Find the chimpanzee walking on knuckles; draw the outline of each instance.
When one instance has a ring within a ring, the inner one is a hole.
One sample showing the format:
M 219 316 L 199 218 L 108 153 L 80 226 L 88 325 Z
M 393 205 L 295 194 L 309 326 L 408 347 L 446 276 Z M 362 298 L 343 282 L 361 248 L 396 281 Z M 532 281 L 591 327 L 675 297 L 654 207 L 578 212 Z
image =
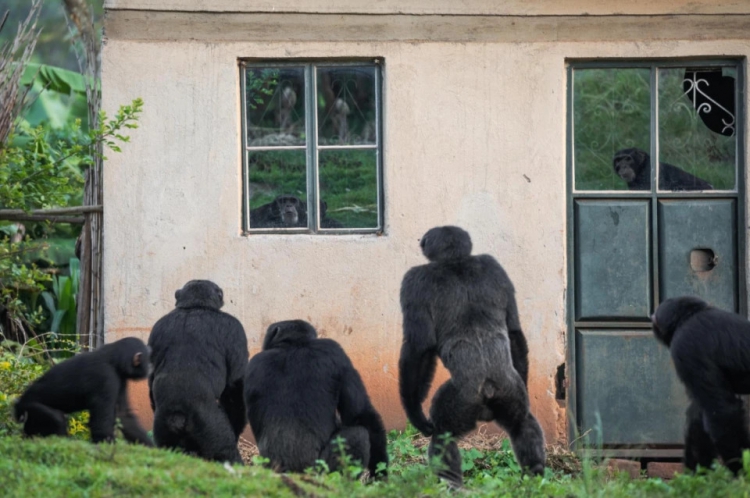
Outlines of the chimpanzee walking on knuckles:
M 458 226 L 444 226 L 431 229 L 422 238 L 420 244 L 428 264 L 411 268 L 404 276 L 400 293 L 404 336 L 399 365 L 401 399 L 410 422 L 426 436 L 432 436 L 428 454 L 441 456 L 444 467 L 438 474 L 456 486 L 462 485 L 461 460 L 456 441 L 445 439 L 445 434 L 457 439 L 472 430 L 478 420 L 495 421 L 508 432 L 516 458 L 524 469 L 533 474 L 543 474 L 545 462 L 544 436 L 541 427 L 530 411 L 526 384 L 528 373 L 528 348 L 520 324 L 513 286 L 505 271 L 493 257 L 488 255 L 471 256 L 472 244 L 469 234 Z M 437 356 L 451 373 L 451 378 L 439 388 L 432 401 L 429 420 L 425 416 L 420 405 L 426 397 L 434 375 Z

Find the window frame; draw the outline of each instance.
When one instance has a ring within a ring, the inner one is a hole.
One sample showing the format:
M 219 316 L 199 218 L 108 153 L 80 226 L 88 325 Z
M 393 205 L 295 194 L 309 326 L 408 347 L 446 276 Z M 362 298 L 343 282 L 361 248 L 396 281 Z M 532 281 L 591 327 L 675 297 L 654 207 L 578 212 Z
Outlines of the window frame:
M 383 234 L 385 225 L 384 183 L 383 178 L 383 88 L 384 58 L 370 58 L 322 59 L 239 59 L 241 123 L 242 183 L 242 235 L 274 234 L 352 235 Z M 247 132 L 246 74 L 248 68 L 303 68 L 304 80 L 305 144 L 288 146 L 249 146 Z M 371 150 L 375 151 L 376 181 L 377 226 L 369 228 L 321 228 L 319 216 L 319 152 L 327 150 L 358 150 Z M 318 144 L 318 121 L 317 88 L 318 68 L 360 67 L 369 66 L 374 67 L 375 113 L 375 144 L 329 145 Z M 306 159 L 306 199 L 308 219 L 308 227 L 270 228 L 251 228 L 250 223 L 250 195 L 248 155 L 252 152 L 277 151 L 284 150 L 304 150 Z M 315 221 L 311 227 L 310 222 L 313 218 Z
M 718 67 L 733 66 L 737 72 L 737 81 L 735 88 L 736 115 L 734 120 L 737 124 L 735 130 L 736 143 L 735 148 L 735 183 L 733 189 L 704 191 L 694 191 L 687 197 L 726 197 L 730 195 L 736 196 L 740 191 L 739 182 L 744 180 L 744 138 L 744 122 L 740 121 L 745 118 L 744 105 L 745 89 L 740 87 L 745 81 L 745 68 L 742 58 L 723 58 L 698 57 L 694 58 L 648 59 L 628 59 L 566 60 L 568 96 L 567 120 L 568 147 L 567 156 L 570 193 L 577 197 L 616 197 L 639 198 L 656 196 L 660 198 L 675 197 L 685 197 L 685 192 L 659 189 L 659 134 L 658 125 L 659 103 L 659 69 L 694 67 Z M 580 190 L 576 188 L 574 107 L 575 71 L 584 69 L 650 69 L 650 141 L 649 154 L 655 164 L 652 170 L 652 187 L 655 181 L 656 188 L 641 191 L 633 190 Z

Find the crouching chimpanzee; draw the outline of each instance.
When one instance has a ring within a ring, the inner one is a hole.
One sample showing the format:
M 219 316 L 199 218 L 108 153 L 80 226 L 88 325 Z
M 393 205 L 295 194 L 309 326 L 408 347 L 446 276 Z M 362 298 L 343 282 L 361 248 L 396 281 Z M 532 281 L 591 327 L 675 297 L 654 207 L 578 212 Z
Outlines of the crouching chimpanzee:
M 403 278 L 400 295 L 404 336 L 399 365 L 401 399 L 410 422 L 426 436 L 433 435 L 428 455 L 442 455 L 445 468 L 439 474 L 458 487 L 462 484 L 461 461 L 455 440 L 444 444 L 443 434 L 458 438 L 474 428 L 477 420 L 494 420 L 508 432 L 516 457 L 523 468 L 534 474 L 542 474 L 545 463 L 544 437 L 540 425 L 530 412 L 526 385 L 528 372 L 528 348 L 520 325 L 513 285 L 502 267 L 489 255 L 471 256 L 472 245 L 469 234 L 459 227 L 445 226 L 431 229 L 421 239 L 422 252 L 431 263 L 410 269 Z M 435 372 L 437 356 L 451 373 L 451 379 L 441 386 L 433 398 L 429 420 L 424 415 L 421 404 L 426 397 Z
M 651 190 L 651 158 L 649 154 L 639 148 L 628 148 L 617 151 L 614 156 L 613 163 L 614 172 L 627 183 L 629 190 Z M 682 191 L 712 190 L 713 186 L 704 180 L 689 173 L 676 166 L 663 162 L 659 162 L 659 190 Z
M 265 228 L 278 228 L 307 227 L 306 207 L 304 203 L 297 197 L 289 195 L 280 195 L 269 203 L 260 206 L 250 211 L 250 229 Z
M 743 403 L 738 394 L 750 394 L 750 322 L 738 315 L 711 307 L 704 301 L 696 297 L 685 296 L 666 300 L 657 309 L 652 318 L 653 331 L 657 339 L 668 347 L 678 376 L 685 386 L 691 401 L 687 414 L 684 462 L 687 468 L 695 470 L 698 464 L 707 469 L 716 457 L 720 456 L 726 466 L 736 474 L 742 467 L 742 451 L 750 448 L 750 442 Z
M 116 418 L 120 418 L 123 435 L 128 441 L 153 446 L 152 442 L 131 411 L 127 394 L 127 379 L 144 379 L 149 373 L 149 350 L 141 340 L 130 337 L 105 345 L 94 351 L 79 354 L 54 366 L 40 378 L 30 385 L 14 406 L 16 420 L 24 424 L 24 433 L 29 436 L 67 435 L 67 419 L 65 414 L 85 410 L 89 410 L 89 425 L 92 443 L 114 440 Z
M 268 458 L 272 467 L 279 471 L 299 472 L 314 465 L 316 460 L 324 460 L 332 471 L 338 468 L 340 455 L 337 438 L 343 439 L 346 453 L 369 469 L 371 476 L 375 476 L 379 464 L 387 465 L 386 434 L 380 417 L 372 405 L 358 373 L 339 344 L 329 339 L 318 339 L 316 331 L 309 323 L 301 320 L 274 323 L 268 327 L 263 344 L 263 350 L 250 360 L 245 378 L 245 398 L 248 418 L 262 456 Z
M 220 310 L 224 303 L 222 290 L 213 282 L 206 280 L 192 280 L 175 293 L 176 308 L 158 321 L 153 327 L 148 342 L 152 349 L 153 373 L 149 378 L 151 403 L 155 413 L 153 434 L 157 447 L 180 448 L 208 460 L 242 462 L 237 446 L 238 439 L 246 424 L 242 387 L 242 380 L 248 356 L 247 341 L 243 327 L 236 318 Z

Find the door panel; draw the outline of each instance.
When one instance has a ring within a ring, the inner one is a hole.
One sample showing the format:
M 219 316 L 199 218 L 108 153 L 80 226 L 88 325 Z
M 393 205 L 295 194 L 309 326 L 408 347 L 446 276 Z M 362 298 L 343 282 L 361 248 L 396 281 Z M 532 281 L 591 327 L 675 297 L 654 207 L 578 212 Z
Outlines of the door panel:
M 592 443 L 599 442 L 597 432 L 601 428 L 601 443 L 605 445 L 683 444 L 685 412 L 688 401 L 684 389 L 674 371 L 668 349 L 658 344 L 650 330 L 608 330 L 576 330 L 578 414 L 581 434 L 592 429 L 589 439 Z
M 575 205 L 576 248 L 575 253 L 576 283 L 576 320 L 624 318 L 647 319 L 651 313 L 652 287 L 650 278 L 651 268 L 651 249 L 649 232 L 650 222 L 649 200 L 618 201 L 608 200 L 576 200 Z
M 736 215 L 735 199 L 704 199 L 700 200 L 659 200 L 658 213 L 660 221 L 659 234 L 659 246 L 660 300 L 683 295 L 695 295 L 720 308 L 730 311 L 738 311 L 737 265 Z

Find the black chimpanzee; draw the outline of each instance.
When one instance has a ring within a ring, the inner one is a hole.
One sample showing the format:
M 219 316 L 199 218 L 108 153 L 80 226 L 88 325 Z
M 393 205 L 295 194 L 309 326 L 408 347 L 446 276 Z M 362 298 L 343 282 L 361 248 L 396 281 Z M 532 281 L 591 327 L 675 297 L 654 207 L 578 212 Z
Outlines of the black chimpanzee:
M 327 202 L 320 200 L 320 228 L 344 228 L 344 225 L 337 220 L 333 218 L 327 216 L 327 208 L 328 210 Z
M 67 420 L 65 414 L 85 410 L 89 411 L 89 424 L 92 442 L 110 441 L 114 440 L 116 417 L 121 419 L 123 436 L 129 441 L 151 446 L 152 442 L 131 411 L 127 395 L 127 379 L 144 379 L 149 373 L 149 349 L 140 339 L 129 337 L 103 346 L 95 351 L 79 354 L 54 366 L 40 378 L 31 384 L 16 403 L 14 409 L 16 420 L 24 424 L 24 433 L 29 436 L 67 435 Z
M 338 467 L 340 454 L 335 440 L 340 437 L 345 440 L 345 450 L 353 459 L 361 461 L 373 477 L 380 463 L 387 465 L 386 434 L 380 417 L 370 401 L 359 374 L 340 345 L 331 339 L 318 339 L 316 330 L 307 322 L 300 320 L 273 323 L 267 330 L 262 350 L 249 361 L 245 378 L 245 398 L 248 418 L 262 456 L 270 459 L 271 466 L 277 470 L 299 472 L 314 465 L 316 460 L 324 460 L 332 471 Z
M 707 469 L 718 454 L 729 469 L 736 473 L 742 469 L 742 451 L 750 448 L 750 441 L 741 394 L 750 394 L 750 323 L 744 317 L 712 307 L 698 297 L 684 296 L 668 299 L 661 303 L 652 317 L 653 331 L 657 339 L 668 347 L 678 376 L 686 388 L 691 403 L 687 411 L 687 419 L 684 462 L 687 468 L 695 470 L 698 464 Z
M 247 340 L 242 324 L 234 317 L 219 310 L 224 305 L 222 288 L 209 280 L 191 280 L 175 293 L 176 308 L 158 321 L 152 329 L 148 343 L 152 349 L 153 373 L 149 378 L 151 403 L 155 413 L 153 435 L 158 447 L 179 448 L 209 460 L 242 462 L 237 446 L 238 439 L 246 424 L 242 380 L 248 357 Z
M 494 420 L 508 432 L 516 457 L 523 468 L 535 474 L 542 474 L 545 463 L 544 437 L 540 425 L 530 412 L 526 384 L 528 372 L 527 345 L 520 324 L 513 286 L 505 271 L 493 257 L 488 255 L 471 256 L 472 244 L 469 234 L 459 227 L 445 226 L 431 229 L 421 239 L 422 252 L 431 263 L 411 268 L 403 278 L 400 295 L 404 337 L 399 366 L 401 399 L 407 415 L 412 424 L 425 435 L 433 436 L 429 450 L 429 456 L 442 453 L 445 469 L 439 474 L 455 485 L 462 484 L 461 461 L 455 440 L 445 444 L 438 438 L 447 433 L 457 439 L 474 428 L 477 420 Z M 424 415 L 421 404 L 426 398 L 435 370 L 437 356 L 451 373 L 451 379 L 441 386 L 433 398 L 429 421 Z
M 651 159 L 649 154 L 642 150 L 635 148 L 627 148 L 616 152 L 613 161 L 614 172 L 623 179 L 628 185 L 629 190 L 651 190 Z M 713 186 L 704 180 L 668 163 L 659 162 L 659 190 L 682 191 L 713 190 Z
M 288 195 L 280 195 L 269 203 L 260 206 L 250 211 L 250 229 L 267 228 L 276 228 L 307 227 L 307 216 L 302 216 L 306 211 L 306 207 L 300 199 L 294 196 Z

